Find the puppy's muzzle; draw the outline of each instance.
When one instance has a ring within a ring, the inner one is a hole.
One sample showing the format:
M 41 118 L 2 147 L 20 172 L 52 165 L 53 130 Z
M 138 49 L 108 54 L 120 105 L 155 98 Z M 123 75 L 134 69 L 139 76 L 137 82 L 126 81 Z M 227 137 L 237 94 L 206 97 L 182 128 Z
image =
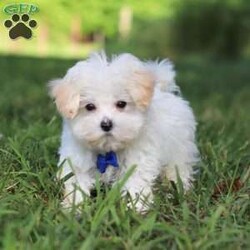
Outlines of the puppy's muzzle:
M 109 119 L 105 118 L 101 123 L 100 125 L 102 130 L 106 132 L 108 132 L 112 130 L 113 126 L 113 122 Z

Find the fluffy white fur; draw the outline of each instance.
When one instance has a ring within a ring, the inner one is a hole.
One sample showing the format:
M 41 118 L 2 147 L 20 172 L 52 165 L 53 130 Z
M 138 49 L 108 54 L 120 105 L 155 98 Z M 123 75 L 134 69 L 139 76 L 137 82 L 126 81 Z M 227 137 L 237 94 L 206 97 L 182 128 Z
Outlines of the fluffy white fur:
M 57 107 L 63 118 L 63 129 L 61 141 L 59 165 L 63 165 L 58 178 L 62 178 L 71 172 L 75 175 L 65 182 L 65 192 L 64 205 L 70 207 L 74 203 L 78 204 L 83 201 L 83 193 L 89 195 L 99 173 L 101 181 L 108 183 L 115 183 L 123 177 L 130 167 L 136 165 L 136 169 L 123 187 L 123 191 L 128 191 L 133 199 L 146 197 L 151 202 L 153 198 L 152 186 L 156 178 L 160 175 L 164 175 L 170 180 L 177 182 L 177 175 L 179 175 L 186 190 L 190 187 L 193 173 L 193 165 L 198 161 L 198 152 L 195 142 L 195 134 L 196 122 L 192 111 L 187 101 L 174 94 L 179 90 L 175 83 L 175 74 L 172 64 L 166 60 L 159 62 L 143 62 L 130 54 L 122 54 L 113 58 L 109 61 L 104 53 L 91 55 L 87 60 L 79 62 L 69 70 L 64 78 L 50 82 L 50 94 L 55 100 Z M 119 169 L 109 166 L 104 174 L 98 172 L 96 165 L 97 154 L 111 151 L 115 151 L 118 157 Z M 100 126 L 101 121 L 108 118 L 114 123 L 113 129 L 108 133 L 103 131 Z M 145 209 L 145 204 L 141 198 L 135 205 L 139 212 Z M 115 104 L 120 100 L 127 102 L 127 106 L 123 109 L 118 109 Z M 97 108 L 93 111 L 87 111 L 85 107 L 88 103 L 93 103 Z

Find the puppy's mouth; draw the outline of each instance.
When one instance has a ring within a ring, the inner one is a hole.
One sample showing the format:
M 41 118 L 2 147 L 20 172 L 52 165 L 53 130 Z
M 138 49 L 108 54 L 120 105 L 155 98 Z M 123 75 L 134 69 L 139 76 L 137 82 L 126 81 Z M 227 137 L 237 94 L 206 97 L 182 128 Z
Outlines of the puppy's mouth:
M 109 151 L 115 151 L 123 149 L 128 144 L 128 140 L 118 137 L 114 131 L 110 131 L 103 133 L 97 138 L 91 138 L 91 140 L 88 140 L 88 144 L 90 147 L 91 148 L 96 150 L 108 152 Z
M 100 140 L 106 143 L 110 143 L 114 141 L 115 140 L 116 142 L 116 135 L 115 137 L 114 133 L 110 132 L 105 132 L 101 137 L 100 139 L 102 139 Z
M 114 137 L 112 133 L 113 132 L 105 132 L 104 135 L 104 137 Z
M 119 149 L 123 148 L 124 146 L 122 141 L 118 140 L 114 133 L 110 132 L 105 132 L 99 141 L 98 145 L 96 146 L 100 149 L 108 152 L 109 151 L 117 151 Z

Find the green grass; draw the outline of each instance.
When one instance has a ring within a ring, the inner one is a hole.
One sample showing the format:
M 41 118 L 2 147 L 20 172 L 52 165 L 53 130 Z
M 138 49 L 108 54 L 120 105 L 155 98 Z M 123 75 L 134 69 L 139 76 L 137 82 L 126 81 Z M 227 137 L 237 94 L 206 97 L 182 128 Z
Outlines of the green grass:
M 190 101 L 198 120 L 197 140 L 202 157 L 202 162 L 193 189 L 185 196 L 174 188 L 166 184 L 156 184 L 155 205 L 147 215 L 139 215 L 134 210 L 127 211 L 124 202 L 120 200 L 118 189 L 111 189 L 104 194 L 97 189 L 97 198 L 88 199 L 83 205 L 81 214 L 77 217 L 72 214 L 64 214 L 60 206 L 61 185 L 55 181 L 57 150 L 59 143 L 61 122 L 53 104 L 47 96 L 46 82 L 50 79 L 62 76 L 75 61 L 66 60 L 7 57 L 0 57 L 0 132 L 3 136 L 0 140 L 0 249 L 144 249 L 250 249 L 250 205 L 249 198 L 250 184 L 249 179 L 250 153 L 250 84 L 250 61 L 226 62 L 203 61 L 196 59 L 184 59 L 177 62 L 178 82 L 182 86 L 183 95 Z M 172 198 L 167 198 L 170 191 Z

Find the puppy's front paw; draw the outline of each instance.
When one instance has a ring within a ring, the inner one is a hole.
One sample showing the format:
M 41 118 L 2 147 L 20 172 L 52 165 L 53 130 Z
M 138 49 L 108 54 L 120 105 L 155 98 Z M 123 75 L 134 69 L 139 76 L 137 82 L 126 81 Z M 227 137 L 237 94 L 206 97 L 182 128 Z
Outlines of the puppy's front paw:
M 136 192 L 133 190 L 128 191 L 130 198 L 128 204 L 127 202 L 127 207 L 130 209 L 134 209 L 138 212 L 142 214 L 146 213 L 149 211 L 150 207 L 153 202 L 153 195 L 151 189 L 147 188 L 145 189 L 143 189 L 140 193 Z
M 140 197 L 137 201 L 137 199 L 131 200 L 127 203 L 127 208 L 130 209 L 135 209 L 138 213 L 143 214 L 147 213 L 149 211 L 150 207 L 151 204 L 153 203 L 152 200 L 150 201 L 141 198 Z
M 64 197 L 62 202 L 61 203 L 64 208 L 69 208 L 75 206 L 73 205 L 77 205 L 83 202 L 83 194 L 79 191 L 75 191 L 74 193 L 66 194 Z
M 65 189 L 63 201 L 61 203 L 62 206 L 65 211 L 70 211 L 74 208 L 78 206 L 82 203 L 84 202 L 84 198 L 89 195 L 87 192 L 87 194 L 81 190 L 77 187 L 73 188 L 71 187 L 67 187 L 66 185 Z

